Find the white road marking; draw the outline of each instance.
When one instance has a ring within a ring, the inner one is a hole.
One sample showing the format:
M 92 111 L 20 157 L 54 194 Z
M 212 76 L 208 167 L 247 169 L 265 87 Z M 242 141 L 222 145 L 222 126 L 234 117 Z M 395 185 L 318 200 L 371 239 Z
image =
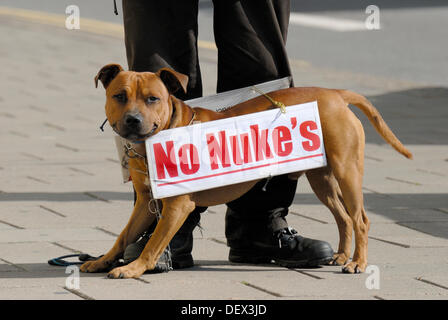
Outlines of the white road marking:
M 297 25 L 308 27 L 324 29 L 328 30 L 341 32 L 354 31 L 367 31 L 364 21 L 353 20 L 349 19 L 335 18 L 325 16 L 309 14 L 296 13 L 292 12 L 290 15 L 290 24 Z

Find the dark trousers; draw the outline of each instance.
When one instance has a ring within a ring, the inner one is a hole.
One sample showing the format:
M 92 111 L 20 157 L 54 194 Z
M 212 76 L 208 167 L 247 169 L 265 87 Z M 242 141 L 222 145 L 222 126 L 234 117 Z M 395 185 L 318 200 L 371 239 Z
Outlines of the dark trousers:
M 289 20 L 290 4 L 289 0 L 213 0 L 215 43 L 218 49 L 218 68 L 217 91 L 222 92 L 292 75 L 290 69 L 285 46 Z M 169 67 L 190 77 L 186 93 L 177 96 L 184 100 L 202 96 L 202 84 L 198 56 L 197 40 L 198 30 L 198 0 L 123 0 L 123 10 L 127 59 L 130 70 L 155 72 L 162 67 Z M 294 196 L 297 183 L 284 176 L 279 176 L 271 179 L 263 192 L 266 180 L 261 181 L 250 191 L 240 198 L 228 204 L 229 209 L 226 215 L 226 234 L 230 247 L 241 243 L 243 235 L 248 239 L 249 233 L 272 232 L 287 226 L 285 216 Z M 198 208 L 190 216 L 195 216 L 205 208 Z

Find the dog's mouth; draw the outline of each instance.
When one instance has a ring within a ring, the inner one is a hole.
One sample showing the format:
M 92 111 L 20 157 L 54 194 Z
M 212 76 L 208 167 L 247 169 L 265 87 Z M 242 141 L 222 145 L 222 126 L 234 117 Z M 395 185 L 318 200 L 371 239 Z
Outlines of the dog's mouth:
M 139 141 L 142 140 L 146 140 L 148 138 L 152 135 L 153 135 L 156 130 L 157 130 L 158 126 L 156 123 L 154 123 L 152 128 L 147 134 L 139 135 L 138 139 Z
M 123 132 L 123 131 L 118 129 L 116 124 L 112 125 L 113 130 L 119 135 L 123 138 L 132 142 L 142 142 L 154 134 L 154 133 L 158 128 L 158 124 L 154 123 L 152 129 L 147 133 L 143 134 L 137 133 L 139 132 L 127 131 Z

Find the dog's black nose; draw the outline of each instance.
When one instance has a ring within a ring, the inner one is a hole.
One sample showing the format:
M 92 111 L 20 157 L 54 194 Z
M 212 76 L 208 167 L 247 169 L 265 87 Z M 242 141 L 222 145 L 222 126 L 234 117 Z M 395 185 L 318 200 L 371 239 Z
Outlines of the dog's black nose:
M 127 114 L 125 118 L 125 122 L 126 126 L 131 127 L 136 127 L 140 126 L 143 121 L 142 116 L 139 114 Z

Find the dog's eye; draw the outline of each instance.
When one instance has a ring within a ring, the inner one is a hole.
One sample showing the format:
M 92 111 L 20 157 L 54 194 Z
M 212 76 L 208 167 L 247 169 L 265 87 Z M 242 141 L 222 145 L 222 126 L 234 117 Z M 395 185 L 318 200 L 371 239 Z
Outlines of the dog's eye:
M 119 102 L 124 103 L 128 100 L 128 96 L 127 98 L 126 93 L 122 92 L 123 93 L 119 93 L 113 96 L 115 100 L 116 99 Z
M 113 98 L 115 98 L 118 102 L 123 103 L 125 103 L 127 101 L 127 97 L 126 93 L 120 93 L 113 96 Z
M 146 103 L 150 104 L 159 101 L 157 100 L 161 100 L 160 99 L 154 96 L 151 96 L 146 99 Z

